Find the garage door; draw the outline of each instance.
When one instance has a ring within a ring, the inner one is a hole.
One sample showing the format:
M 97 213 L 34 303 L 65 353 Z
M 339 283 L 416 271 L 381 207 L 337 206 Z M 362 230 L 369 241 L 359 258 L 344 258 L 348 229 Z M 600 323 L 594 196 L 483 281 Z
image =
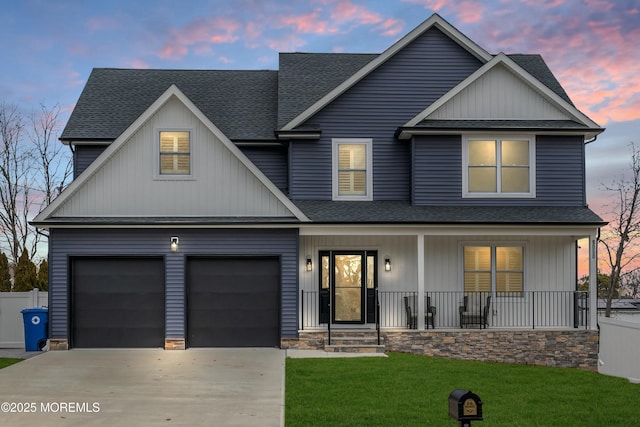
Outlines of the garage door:
M 71 297 L 71 343 L 74 348 L 95 348 L 104 347 L 125 348 L 164 347 L 165 318 L 164 263 L 162 258 L 76 258 L 72 260 Z
M 187 262 L 187 344 L 191 347 L 265 347 L 278 346 L 280 342 L 279 327 L 279 312 L 280 267 L 278 258 L 190 258 Z

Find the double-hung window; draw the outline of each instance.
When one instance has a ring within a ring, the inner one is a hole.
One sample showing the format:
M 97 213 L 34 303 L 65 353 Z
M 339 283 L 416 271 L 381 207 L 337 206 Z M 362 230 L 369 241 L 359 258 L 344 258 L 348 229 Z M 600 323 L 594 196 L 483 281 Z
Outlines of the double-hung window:
M 373 200 L 372 165 L 372 139 L 333 139 L 332 174 L 332 196 L 334 200 Z
M 524 290 L 524 247 L 520 245 L 465 245 L 463 250 L 464 266 L 464 292 L 490 292 L 495 291 L 497 296 L 512 296 L 521 295 Z
M 466 137 L 463 144 L 463 197 L 535 197 L 535 142 L 533 137 L 508 137 L 500 138 L 478 137 Z
M 191 167 L 191 132 L 187 131 L 159 131 L 159 175 L 163 176 L 167 175 L 169 176 L 174 175 L 183 176 L 192 174 Z

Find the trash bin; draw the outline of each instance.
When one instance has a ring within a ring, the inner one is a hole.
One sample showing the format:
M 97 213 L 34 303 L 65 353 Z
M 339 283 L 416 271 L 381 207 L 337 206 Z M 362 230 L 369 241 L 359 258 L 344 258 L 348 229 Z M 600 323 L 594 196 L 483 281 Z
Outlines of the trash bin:
M 48 336 L 48 308 L 29 308 L 21 311 L 23 315 L 25 340 L 25 351 L 40 351 L 46 344 Z

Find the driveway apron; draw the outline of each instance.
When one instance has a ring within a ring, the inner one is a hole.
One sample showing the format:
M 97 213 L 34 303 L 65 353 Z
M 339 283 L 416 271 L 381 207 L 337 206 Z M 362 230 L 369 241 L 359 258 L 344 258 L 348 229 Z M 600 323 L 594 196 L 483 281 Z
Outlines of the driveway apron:
M 282 426 L 284 421 L 284 375 L 285 351 L 265 348 L 243 349 L 191 349 L 184 351 L 169 351 L 158 349 L 113 349 L 57 351 L 45 353 L 0 370 L 0 425 L 23 426 L 80 426 L 103 425 L 151 426 L 155 425 L 206 426 Z

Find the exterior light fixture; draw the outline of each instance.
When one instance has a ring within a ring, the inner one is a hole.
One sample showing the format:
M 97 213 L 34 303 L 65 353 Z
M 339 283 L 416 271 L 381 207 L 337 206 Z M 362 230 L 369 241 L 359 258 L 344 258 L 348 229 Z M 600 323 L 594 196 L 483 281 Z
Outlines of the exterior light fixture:
M 312 259 L 310 255 L 309 254 L 306 258 L 306 272 L 307 270 L 309 272 L 313 270 L 313 266 Z
M 384 268 L 386 272 L 392 271 L 391 270 L 391 262 L 389 257 L 385 257 L 384 262 Z
M 177 252 L 178 249 L 179 239 L 178 237 L 171 237 L 170 242 L 170 246 L 171 252 Z

